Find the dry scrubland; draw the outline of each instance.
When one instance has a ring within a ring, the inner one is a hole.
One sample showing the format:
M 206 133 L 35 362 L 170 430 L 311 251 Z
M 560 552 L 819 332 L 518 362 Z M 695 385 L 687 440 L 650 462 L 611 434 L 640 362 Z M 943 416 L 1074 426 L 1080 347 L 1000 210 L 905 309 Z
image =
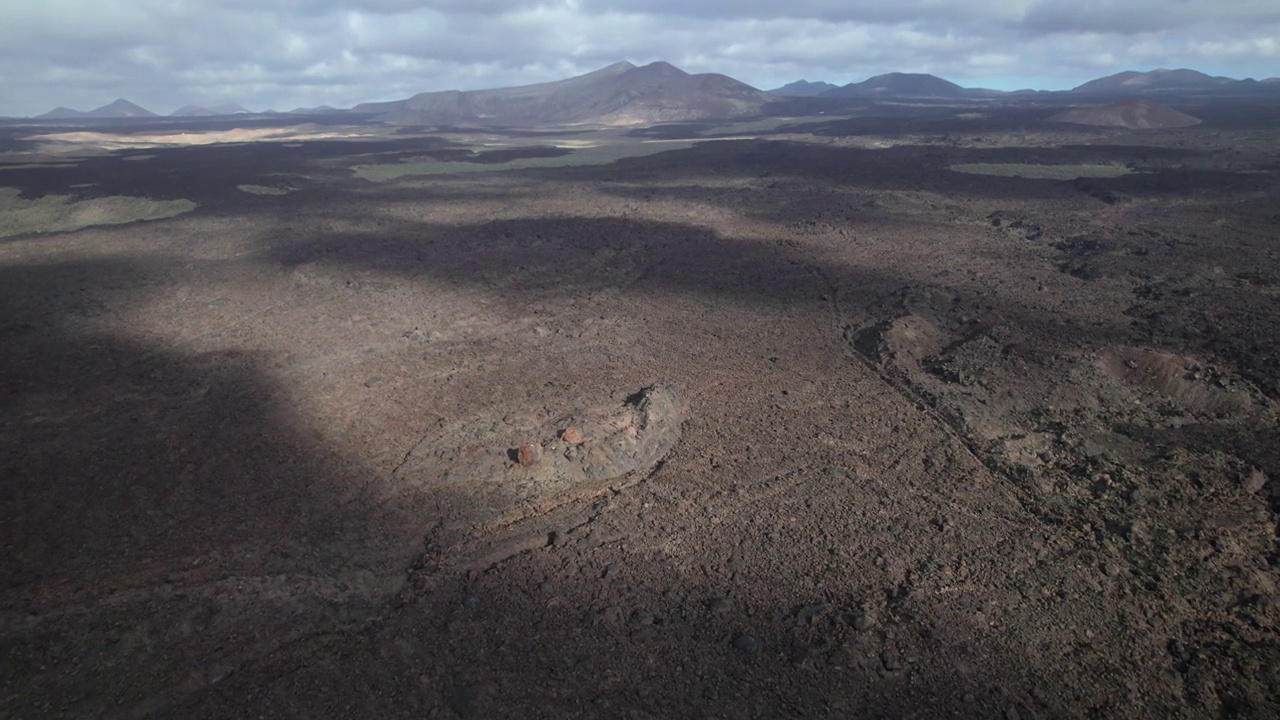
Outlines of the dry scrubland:
M 1278 497 L 1280 131 L 1227 115 L 1179 132 L 1095 132 L 1030 125 L 994 109 L 944 119 L 793 119 L 725 125 L 394 134 L 371 128 L 224 134 L 230 145 L 149 137 L 10 138 L 0 192 L 0 547 L 0 717 L 1004 717 L 1259 718 L 1280 715 L 1276 532 Z

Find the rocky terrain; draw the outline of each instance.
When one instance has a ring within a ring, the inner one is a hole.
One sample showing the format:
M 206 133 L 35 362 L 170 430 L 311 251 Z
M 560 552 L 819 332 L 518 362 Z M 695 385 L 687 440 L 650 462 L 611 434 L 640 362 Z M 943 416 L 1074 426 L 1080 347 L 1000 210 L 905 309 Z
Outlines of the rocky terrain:
M 18 201 L 75 204 L 130 195 L 192 208 L 180 215 L 62 232 L 22 232 L 0 240 L 0 650 L 0 717 L 770 718 L 995 717 L 1267 718 L 1280 714 L 1276 531 L 1280 499 L 1279 157 L 1274 113 L 1218 105 L 1197 128 L 1131 131 L 1043 124 L 1047 110 L 921 111 L 919 117 L 794 118 L 750 125 L 690 124 L 638 129 L 395 134 L 56 152 L 12 127 L 0 131 L 0 181 Z M 600 146 L 647 147 L 654 136 L 688 141 L 677 149 L 574 165 L 510 168 L 513 157 L 564 159 Z M 1034 179 L 950 170 L 973 164 L 1128 168 L 1121 176 Z M 378 182 L 357 176 L 371 162 L 423 169 Z

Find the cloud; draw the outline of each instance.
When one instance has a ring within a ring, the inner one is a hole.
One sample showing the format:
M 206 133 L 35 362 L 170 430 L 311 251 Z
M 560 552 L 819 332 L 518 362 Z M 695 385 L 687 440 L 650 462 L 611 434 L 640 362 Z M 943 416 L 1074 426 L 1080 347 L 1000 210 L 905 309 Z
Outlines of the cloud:
M 122 95 L 162 113 L 187 103 L 237 102 L 258 109 L 394 99 L 427 90 L 491 87 L 557 79 L 626 59 L 636 62 L 664 59 L 692 71 L 724 72 L 763 88 L 800 78 L 845 83 L 892 70 L 932 72 L 969 85 L 1007 86 L 1025 82 L 1064 88 L 1121 69 L 1192 65 L 1208 72 L 1241 76 L 1273 74 L 1280 40 L 1280 5 L 1236 0 L 896 0 L 793 0 L 787 3 L 760 0 L 281 0 L 47 0 L 7 7 L 0 33 L 0 114 L 32 115 L 61 104 L 88 110 Z
M 1085 32 L 1131 35 L 1174 30 L 1228 34 L 1241 28 L 1269 25 L 1273 33 L 1280 22 L 1280 6 L 1272 2 L 1256 2 L 1229 0 L 1220 3 L 1186 0 L 1127 0 L 1123 3 L 1112 0 L 1041 0 L 1028 7 L 1021 26 L 1031 33 L 1054 34 Z
M 1021 16 L 1026 4 L 1025 0 L 901 0 L 894 2 L 871 0 L 797 0 L 781 3 L 764 0 L 708 0 L 687 2 L 680 0 L 582 0 L 581 7 L 586 12 L 618 11 L 667 17 L 693 17 L 717 20 L 745 20 L 807 19 L 833 23 L 889 24 L 900 23 L 926 23 L 971 24 L 996 21 L 1011 22 Z

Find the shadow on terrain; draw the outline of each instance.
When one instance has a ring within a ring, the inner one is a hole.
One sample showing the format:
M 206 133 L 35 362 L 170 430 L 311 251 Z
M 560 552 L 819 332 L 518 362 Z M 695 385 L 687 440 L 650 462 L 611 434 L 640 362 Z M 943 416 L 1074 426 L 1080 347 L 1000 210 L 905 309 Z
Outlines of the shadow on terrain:
M 1238 427 L 1217 427 L 1209 423 L 1196 423 L 1176 428 L 1159 429 L 1129 424 L 1121 426 L 1120 431 L 1128 436 L 1142 441 L 1160 453 L 1169 453 L 1181 450 L 1209 453 L 1228 453 L 1261 470 L 1270 477 L 1280 477 L 1280 429 L 1274 427 L 1245 430 Z M 1263 489 L 1273 512 L 1280 512 L 1280 483 L 1271 482 Z M 1280 545 L 1272 561 L 1280 557 Z
M 696 189 L 699 178 L 782 179 L 865 187 L 872 189 L 936 192 L 958 197 L 1012 200 L 1071 198 L 1103 189 L 1138 197 L 1177 197 L 1207 190 L 1217 193 L 1244 193 L 1271 187 L 1273 181 L 1267 176 L 1180 166 L 1202 155 L 1198 151 L 1138 146 L 1068 146 L 1060 148 L 955 148 L 907 145 L 880 149 L 836 148 L 808 143 L 758 140 L 703 142 L 692 148 L 621 160 L 609 167 L 564 168 L 565 177 L 580 179 L 627 179 L 628 188 L 604 187 L 609 192 L 640 195 L 679 195 L 716 193 L 715 188 Z M 949 166 L 968 163 L 1076 164 L 1081 163 L 1130 165 L 1139 171 L 1115 178 L 1096 178 L 1060 181 L 977 175 L 949 170 Z M 682 181 L 686 184 L 670 187 L 637 186 L 640 182 L 657 183 Z M 697 176 L 691 179 L 689 168 L 697 167 Z
M 191 356 L 129 335 L 129 304 L 110 307 L 85 299 L 104 287 L 145 289 L 181 276 L 178 262 L 82 260 L 0 267 L 2 447 L 4 605 L 18 619 L 6 629 L 5 715 L 37 716 L 163 713 L 184 706 L 192 717 L 245 710 L 416 716 L 443 705 L 465 717 L 503 704 L 494 676 L 541 709 L 632 708 L 642 716 L 695 716 L 708 712 L 784 714 L 989 714 L 1002 710 L 1000 699 L 962 703 L 966 690 L 941 673 L 874 706 L 840 709 L 845 680 L 828 680 L 825 694 L 788 681 L 809 673 L 777 653 L 742 658 L 727 644 L 728 620 L 694 620 L 686 635 L 638 650 L 647 660 L 647 689 L 603 681 L 582 657 L 609 658 L 621 637 L 588 624 L 585 607 L 551 612 L 532 594 L 542 577 L 512 578 L 513 594 L 487 598 L 479 622 L 460 618 L 464 583 L 419 564 L 408 576 L 424 580 L 418 625 L 396 624 L 396 582 L 430 530 L 434 488 L 407 508 L 388 507 L 374 490 L 380 478 L 325 442 L 271 379 L 271 359 L 234 350 Z M 817 286 L 847 294 L 851 303 L 870 302 L 902 281 L 849 267 L 825 266 L 787 246 L 734 241 L 682 224 L 615 220 L 531 219 L 457 228 L 408 224 L 376 233 L 286 241 L 257 259 L 284 267 L 318 263 L 491 288 L 512 304 L 611 287 L 657 296 L 682 292 L 720 301 L 786 304 Z M 1063 343 L 1097 335 L 1097 328 L 1062 334 Z M 719 663 L 718 671 L 702 678 L 697 663 Z M 786 588 L 776 588 L 779 604 L 795 596 Z M 514 639 L 501 635 L 516 626 L 529 628 Z M 1019 317 L 1024 309 L 1004 306 L 999 311 Z
M 722 237 L 705 228 L 681 223 L 613 218 L 551 218 L 502 219 L 471 226 L 434 225 L 430 223 L 385 222 L 367 232 L 331 233 L 305 238 L 285 239 L 263 253 L 261 260 L 287 269 L 309 265 L 370 271 L 409 278 L 426 277 L 445 284 L 480 287 L 517 310 L 532 302 L 618 288 L 636 296 L 699 295 L 711 301 L 769 305 L 822 302 L 833 297 L 846 308 L 878 308 L 912 285 L 902 277 L 832 261 L 799 246 Z M 1006 302 L 993 292 L 960 298 L 955 304 L 997 314 L 1026 330 L 1054 328 L 1049 336 L 1061 344 L 1098 346 L 1128 340 L 1131 332 L 1127 327 L 1062 328 L 1033 308 Z
M 88 716 L 128 707 L 134 715 L 186 708 L 185 716 L 301 714 L 420 717 L 436 708 L 471 718 L 499 709 L 536 717 L 546 710 L 597 714 L 627 710 L 635 717 L 872 715 L 989 716 L 1006 710 L 1001 699 L 966 704 L 960 680 L 943 672 L 916 678 L 876 705 L 838 708 L 842 693 L 859 698 L 854 674 L 826 680 L 820 693 L 798 680 L 811 672 L 774 653 L 742 657 L 729 644 L 734 622 L 713 617 L 671 622 L 682 634 L 652 643 L 590 624 L 584 600 L 552 611 L 537 594 L 543 575 L 508 577 L 505 592 L 485 597 L 479 612 L 467 605 L 469 581 L 422 550 L 440 506 L 464 506 L 466 498 L 440 498 L 433 487 L 389 505 L 380 490 L 391 482 L 334 447 L 271 378 L 273 358 L 234 350 L 194 356 L 128 334 L 130 305 L 103 306 L 91 291 L 105 287 L 145 288 L 182 277 L 181 259 L 152 263 L 94 260 L 0 266 L 0 483 L 6 557 L 0 577 L 6 620 L 6 716 Z M 686 296 L 758 307 L 827 301 L 848 311 L 901 301 L 905 278 L 842 264 L 800 247 L 727 238 L 689 224 L 618 219 L 531 218 L 458 226 L 385 220 L 336 194 L 285 198 L 291 210 L 333 213 L 376 230 L 277 239 L 244 261 L 287 270 L 307 266 L 480 288 L 517 310 L 537 301 L 616 289 L 640 297 Z M 941 166 L 958 161 L 1120 160 L 1151 149 L 951 151 L 935 157 L 916 147 L 877 151 L 758 141 L 627 160 L 610 167 L 555 170 L 570 179 L 673 180 L 695 167 L 707 175 L 760 176 L 793 167 L 804 179 L 1007 198 L 1079 193 L 1069 184 L 951 176 Z M 310 143 L 297 150 L 269 145 L 167 150 L 133 168 L 118 157 L 87 160 L 82 173 L 159 197 L 216 197 L 208 186 L 245 182 L 342 148 Z M 994 292 L 957 300 L 1066 347 L 1130 342 L 1130 327 L 1065 327 Z M 1133 194 L 1247 186 L 1219 175 L 1192 172 L 1104 181 Z M 605 675 L 622 642 L 644 666 L 645 687 L 628 687 Z M 51 192 L 68 178 L 32 171 L 29 192 Z M 423 202 L 420 189 L 387 187 L 383 201 Z M 605 188 L 607 192 L 687 196 L 687 188 Z M 792 587 L 764 590 L 782 606 L 795 597 Z M 1000 667 L 1037 667 L 1033 658 L 1000 658 Z M 995 687 L 1023 685 L 1019 678 L 989 678 Z M 240 197 L 208 212 L 246 208 Z M 381 151 L 415 153 L 398 140 Z M 520 697 L 526 707 L 503 707 L 507 697 Z
M 867 134 L 886 135 L 936 133 L 969 135 L 996 132 L 1041 132 L 1059 127 L 1044 121 L 1064 108 L 1085 104 L 1107 105 L 1120 101 L 1124 97 L 1059 94 L 1029 99 L 1012 98 L 1007 101 L 920 101 L 909 104 L 884 103 L 866 99 L 812 98 L 795 98 L 765 106 L 764 114 L 775 117 L 832 116 L 829 120 L 800 122 L 781 127 L 774 132 L 811 132 L 818 135 L 850 135 Z M 1280 121 L 1280 96 L 1272 92 L 1234 96 L 1158 95 L 1149 99 L 1200 118 L 1205 124 L 1197 131 L 1224 129 L 1236 130 L 1273 129 Z M 1117 131 L 1110 129 L 1070 125 L 1073 132 L 1096 133 L 1102 137 Z
M 0 168 L 0 185 L 20 188 L 24 197 L 32 198 L 50 194 L 69 194 L 81 197 L 126 195 L 165 199 L 187 198 L 211 209 L 231 207 L 244 202 L 244 194 L 236 189 L 238 184 L 289 184 L 309 188 L 315 185 L 311 178 L 347 178 L 350 174 L 345 168 L 324 166 L 323 161 L 356 155 L 367 156 L 364 162 L 396 162 L 404 158 L 438 154 L 444 159 L 468 152 L 451 141 L 430 137 L 362 141 L 332 140 L 309 140 L 305 142 L 256 142 L 131 149 L 103 155 L 70 158 L 75 161 L 61 167 Z M 509 158 L 498 158 L 488 162 L 502 162 Z
M 1271 186 L 1269 175 L 1212 170 L 1212 160 L 1196 150 L 1124 145 L 1070 146 L 1055 148 L 956 148 L 943 143 L 871 149 L 768 140 L 728 140 L 701 143 L 691 148 L 623 159 L 606 165 L 511 171 L 529 178 L 603 181 L 606 191 L 628 196 L 714 197 L 720 190 L 698 186 L 699 179 L 720 178 L 760 183 L 764 191 L 786 193 L 775 185 L 784 180 L 895 190 L 928 191 L 963 197 L 1005 200 L 1095 197 L 1102 203 L 1122 202 L 1129 197 L 1188 196 L 1207 191 L 1217 193 L 1247 193 Z M 172 148 L 145 148 L 77 158 L 64 166 L 0 169 L 0 185 L 19 188 L 26 199 L 52 194 L 89 198 L 116 195 L 142 196 L 160 200 L 189 199 L 199 204 L 201 213 L 238 213 L 257 204 L 271 206 L 279 200 L 248 197 L 236 187 L 243 184 L 286 185 L 337 200 L 351 187 L 337 188 L 351 178 L 349 169 L 328 162 L 342 158 L 344 163 L 392 163 L 425 157 L 444 162 L 491 164 L 527 157 L 555 157 L 571 151 L 544 145 L 476 152 L 441 138 L 397 138 L 367 141 L 315 140 L 304 142 L 265 142 Z M 1060 181 L 971 175 L 948 169 L 961 163 L 1104 164 L 1128 165 L 1140 171 L 1119 178 Z M 422 197 L 418 189 L 378 185 L 380 196 Z M 671 184 L 665 187 L 635 187 L 643 182 Z M 610 187 L 609 182 L 625 179 L 630 187 Z M 697 177 L 690 179 L 690 168 L 697 168 Z
M 0 711 L 5 717 L 78 717 L 157 713 L 182 694 L 210 684 L 251 658 L 330 626 L 370 617 L 421 543 L 413 527 L 398 529 L 364 491 L 376 477 L 320 439 L 270 378 L 271 358 L 233 348 L 195 355 L 156 345 L 129 333 L 130 311 L 146 292 L 181 273 L 181 265 L 168 260 L 140 261 L 136 259 L 0 264 L 0 515 L 7 519 L 0 526 L 0 605 L 5 613 L 0 681 L 6 688 Z

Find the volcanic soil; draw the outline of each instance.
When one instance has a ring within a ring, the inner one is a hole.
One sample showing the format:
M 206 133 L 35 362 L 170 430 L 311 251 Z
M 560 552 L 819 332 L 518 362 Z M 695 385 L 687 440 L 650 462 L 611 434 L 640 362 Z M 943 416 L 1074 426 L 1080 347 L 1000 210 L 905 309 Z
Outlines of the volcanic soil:
M 485 139 L 465 131 L 98 151 L 18 162 L 33 141 L 8 128 L 0 185 L 69 202 L 127 195 L 196 204 L 177 217 L 0 238 L 0 717 L 758 718 L 791 717 L 1274 717 L 1280 714 L 1276 531 L 1280 497 L 1280 129 L 1245 117 L 1176 131 L 1066 131 L 995 111 L 917 121 L 779 120 L 772 125 L 666 127 L 693 146 L 653 153 L 643 131 L 512 132 Z M 1039 179 L 952 171 L 970 164 L 1126 167 L 1121 176 Z M 604 164 L 507 167 L 522 156 L 557 162 L 598 141 L 624 147 Z M 363 180 L 352 167 L 407 162 L 432 172 Z
M 1120 127 L 1130 129 L 1169 129 L 1190 127 L 1201 123 L 1199 119 L 1160 104 L 1144 100 L 1129 100 L 1110 105 L 1069 109 L 1051 116 L 1048 121 L 1108 127 Z

